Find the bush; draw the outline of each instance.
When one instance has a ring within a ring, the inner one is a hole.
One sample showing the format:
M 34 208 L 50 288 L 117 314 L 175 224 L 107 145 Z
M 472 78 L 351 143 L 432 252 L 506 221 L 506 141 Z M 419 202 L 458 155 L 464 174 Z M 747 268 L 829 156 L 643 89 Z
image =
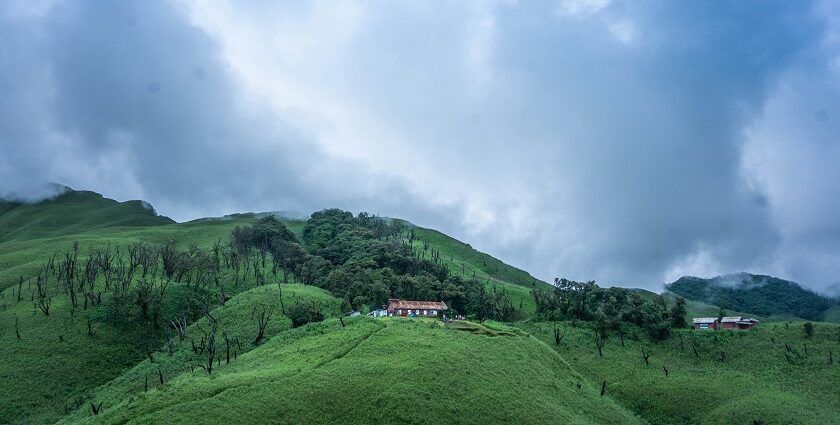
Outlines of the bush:
M 302 303 L 297 303 L 286 309 L 286 315 L 291 319 L 293 328 L 299 327 L 311 322 L 318 322 L 323 321 L 324 317 L 314 304 Z

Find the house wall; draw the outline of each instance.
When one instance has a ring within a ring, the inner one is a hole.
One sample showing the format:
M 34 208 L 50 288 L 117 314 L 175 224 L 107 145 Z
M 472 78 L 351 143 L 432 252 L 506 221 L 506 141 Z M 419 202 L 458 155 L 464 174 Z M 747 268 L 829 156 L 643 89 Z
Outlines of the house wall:
M 695 330 L 715 330 L 718 329 L 719 323 L 710 323 L 712 324 L 708 324 L 708 328 L 703 328 L 701 329 L 701 324 L 695 324 L 693 325 Z

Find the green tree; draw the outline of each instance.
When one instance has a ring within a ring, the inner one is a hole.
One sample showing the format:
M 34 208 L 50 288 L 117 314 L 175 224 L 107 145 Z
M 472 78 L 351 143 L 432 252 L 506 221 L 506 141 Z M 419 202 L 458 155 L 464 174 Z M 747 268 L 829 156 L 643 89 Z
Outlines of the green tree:
M 805 332 L 806 336 L 810 338 L 813 334 L 814 330 L 814 325 L 810 322 L 806 322 L 803 326 L 804 334 Z
M 678 297 L 674 305 L 671 309 L 670 316 L 671 322 L 671 326 L 675 328 L 683 328 L 687 327 L 686 314 L 686 302 L 684 298 Z

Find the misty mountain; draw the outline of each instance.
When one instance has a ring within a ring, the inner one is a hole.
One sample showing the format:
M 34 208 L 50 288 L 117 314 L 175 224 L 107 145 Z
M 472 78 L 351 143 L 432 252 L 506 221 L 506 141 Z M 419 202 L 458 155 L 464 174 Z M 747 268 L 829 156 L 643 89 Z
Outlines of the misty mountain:
M 827 311 L 838 304 L 838 300 L 830 298 L 804 288 L 797 283 L 770 276 L 739 273 L 714 277 L 709 279 L 690 276 L 685 276 L 672 283 L 666 285 L 666 289 L 688 299 L 721 306 L 727 310 L 744 311 L 763 316 L 789 315 L 811 320 L 824 320 Z

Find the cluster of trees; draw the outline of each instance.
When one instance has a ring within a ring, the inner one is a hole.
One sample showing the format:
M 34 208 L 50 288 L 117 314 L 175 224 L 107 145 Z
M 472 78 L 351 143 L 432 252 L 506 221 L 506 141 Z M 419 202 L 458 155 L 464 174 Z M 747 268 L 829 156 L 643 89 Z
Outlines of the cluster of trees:
M 646 331 L 652 339 L 659 340 L 667 338 L 672 327 L 679 328 L 686 327 L 686 316 L 685 299 L 679 298 L 670 310 L 661 296 L 652 301 L 648 301 L 632 290 L 617 287 L 601 288 L 594 281 L 580 282 L 564 279 L 555 279 L 554 286 L 550 290 L 538 289 L 531 290 L 537 307 L 537 314 L 548 320 L 569 320 L 573 322 L 584 321 L 592 323 L 596 333 L 596 339 L 605 339 L 610 332 L 623 332 L 623 326 L 627 324 L 638 326 Z
M 423 300 L 442 300 L 459 313 L 473 315 L 480 320 L 486 319 L 511 320 L 515 310 L 509 297 L 502 291 L 487 291 L 480 281 L 452 275 L 447 267 L 436 260 L 438 256 L 433 253 L 427 256 L 429 244 L 423 244 L 423 252 L 413 249 L 415 233 L 400 222 L 377 217 L 364 213 L 356 214 L 336 209 L 314 212 L 304 227 L 302 241 L 298 239 L 285 225 L 271 216 L 260 219 L 252 226 L 235 229 L 232 234 L 232 244 L 241 256 L 246 257 L 254 253 L 264 262 L 267 257 L 272 260 L 271 273 L 284 282 L 291 280 L 320 287 L 345 300 L 350 308 L 359 310 L 367 306 L 377 308 L 392 298 Z
M 720 306 L 729 310 L 750 312 L 759 315 L 767 316 L 776 315 L 792 315 L 810 320 L 822 320 L 826 310 L 838 304 L 839 300 L 829 298 L 801 287 L 797 283 L 773 277 L 741 273 L 733 275 L 721 276 L 710 279 L 705 279 L 694 277 L 683 277 L 667 286 L 668 290 L 690 299 Z

